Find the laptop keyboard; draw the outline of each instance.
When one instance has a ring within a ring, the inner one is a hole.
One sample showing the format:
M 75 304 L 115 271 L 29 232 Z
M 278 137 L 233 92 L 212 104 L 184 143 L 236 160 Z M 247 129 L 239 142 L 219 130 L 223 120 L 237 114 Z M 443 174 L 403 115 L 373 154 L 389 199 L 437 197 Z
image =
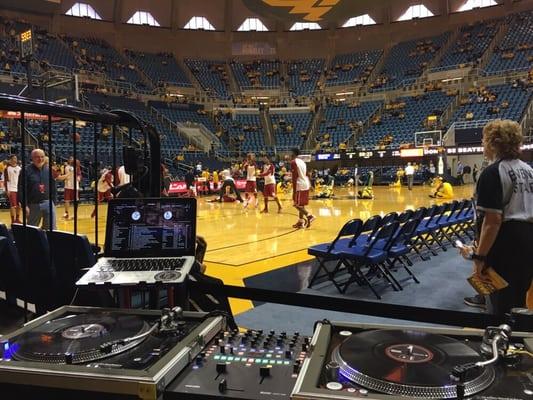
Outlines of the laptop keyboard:
M 170 270 L 174 271 L 182 269 L 186 259 L 178 258 L 169 258 L 167 259 L 118 259 L 108 260 L 109 264 L 113 269 L 114 271 L 121 272 L 148 271 L 161 271 Z

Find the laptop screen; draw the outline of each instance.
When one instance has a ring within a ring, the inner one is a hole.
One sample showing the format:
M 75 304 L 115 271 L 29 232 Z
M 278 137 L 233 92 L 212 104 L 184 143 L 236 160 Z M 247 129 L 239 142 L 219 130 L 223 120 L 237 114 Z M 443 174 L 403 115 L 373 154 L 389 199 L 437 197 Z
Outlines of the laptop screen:
M 176 198 L 169 197 L 165 198 L 116 199 L 110 201 L 107 217 L 105 248 L 105 256 L 112 257 L 130 258 L 137 257 L 162 257 L 193 256 L 195 252 L 196 230 L 196 200 L 188 198 Z

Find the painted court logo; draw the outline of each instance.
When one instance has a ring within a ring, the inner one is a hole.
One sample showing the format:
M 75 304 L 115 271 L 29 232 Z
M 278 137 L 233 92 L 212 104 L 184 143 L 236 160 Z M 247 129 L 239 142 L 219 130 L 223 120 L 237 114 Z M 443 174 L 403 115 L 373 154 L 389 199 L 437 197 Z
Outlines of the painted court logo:
M 341 1 L 339 0 L 263 0 L 263 2 L 273 7 L 291 7 L 290 14 L 304 14 L 303 20 L 315 22 L 321 20 L 323 15 L 327 13 L 336 5 Z

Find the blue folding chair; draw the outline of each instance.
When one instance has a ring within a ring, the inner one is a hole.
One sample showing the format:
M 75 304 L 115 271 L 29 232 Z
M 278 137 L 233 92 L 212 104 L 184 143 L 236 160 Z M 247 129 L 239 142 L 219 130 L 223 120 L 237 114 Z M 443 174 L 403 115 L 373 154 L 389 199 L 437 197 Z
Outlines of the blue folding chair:
M 28 225 L 25 227 L 19 224 L 12 224 L 12 230 L 16 245 L 19 251 L 22 264 L 27 271 L 26 276 L 27 294 L 28 292 L 27 301 L 34 304 L 36 309 L 36 313 L 40 314 L 57 306 L 57 292 L 58 288 L 55 269 L 51 255 L 49 244 L 45 231 L 37 227 Z
M 330 243 L 322 243 L 308 248 L 308 254 L 314 256 L 317 260 L 319 265 L 310 281 L 308 287 L 312 287 L 315 282 L 326 278 L 332 282 L 340 293 L 341 289 L 334 277 L 342 270 L 343 262 L 340 253 L 342 250 L 354 245 L 358 237 L 362 231 L 363 223 L 360 219 L 353 219 L 348 222 L 342 227 L 334 241 Z M 337 261 L 335 267 L 330 271 L 325 264 L 329 261 Z M 320 274 L 322 270 L 324 273 Z
M 396 292 L 401 289 L 395 284 L 395 279 L 384 265 L 388 257 L 388 253 L 390 245 L 395 233 L 398 231 L 399 223 L 396 220 L 380 228 L 371 240 L 369 244 L 362 246 L 356 245 L 348 248 L 340 253 L 350 275 L 348 279 L 343 284 L 342 293 L 345 293 L 350 285 L 355 282 L 367 285 L 378 299 L 382 298 L 376 291 L 370 281 L 375 276 L 384 278 L 393 288 Z M 366 267 L 368 271 L 362 271 Z
M 0 241 L 2 245 L 0 251 L 0 259 L 2 262 L 0 265 L 0 290 L 6 293 L 6 299 L 9 302 L 16 302 L 16 299 L 22 300 L 26 297 L 26 293 L 24 285 L 25 277 L 26 275 L 17 249 L 11 232 L 5 224 L 0 224 Z
M 56 272 L 57 285 L 59 289 L 57 295 L 58 305 L 70 304 L 76 291 L 76 287 L 75 282 L 82 276 L 82 269 L 91 267 L 96 264 L 96 258 L 87 236 L 79 234 L 75 236 L 73 233 L 61 231 L 48 231 L 46 232 L 51 252 L 54 256 L 54 265 Z
M 396 263 L 399 262 L 406 271 L 416 283 L 420 282 L 408 267 L 413 265 L 408 256 L 412 248 L 412 240 L 416 234 L 416 230 L 420 222 L 418 219 L 411 219 L 401 226 L 391 242 L 388 254 L 387 263 L 391 271 L 391 275 Z M 401 284 L 396 280 L 397 285 L 401 288 Z

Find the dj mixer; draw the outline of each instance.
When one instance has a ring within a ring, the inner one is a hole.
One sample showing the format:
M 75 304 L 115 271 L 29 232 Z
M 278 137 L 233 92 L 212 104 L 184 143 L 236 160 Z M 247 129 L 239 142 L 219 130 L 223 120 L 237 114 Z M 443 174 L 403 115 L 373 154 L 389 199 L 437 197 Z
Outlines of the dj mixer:
M 258 399 L 265 398 L 288 399 L 300 371 L 303 360 L 307 357 L 311 338 L 300 335 L 297 331 L 291 335 L 284 332 L 277 333 L 272 330 L 268 332 L 261 330 L 249 330 L 242 332 L 235 330 L 222 332 L 206 346 L 205 350 L 197 356 L 192 364 L 173 382 L 167 387 L 165 399 L 193 399 L 197 398 L 208 399 L 230 398 L 235 399 Z

